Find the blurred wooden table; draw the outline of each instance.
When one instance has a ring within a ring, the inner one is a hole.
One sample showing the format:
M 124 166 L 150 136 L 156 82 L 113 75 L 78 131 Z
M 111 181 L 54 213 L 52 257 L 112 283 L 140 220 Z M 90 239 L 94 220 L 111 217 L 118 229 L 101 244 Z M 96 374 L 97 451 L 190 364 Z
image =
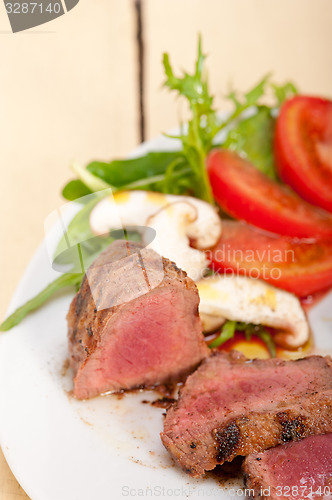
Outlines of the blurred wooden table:
M 73 10 L 49 24 L 24 33 L 11 34 L 3 5 L 0 6 L 0 56 L 4 69 L 0 83 L 0 134 L 2 141 L 0 152 L 2 216 L 0 222 L 2 241 L 0 248 L 0 263 L 3 286 L 0 292 L 0 319 L 4 317 L 9 301 L 22 273 L 43 236 L 43 221 L 47 215 L 61 204 L 60 189 L 71 176 L 69 165 L 73 159 L 84 164 L 93 159 L 107 159 L 128 154 L 139 142 L 141 121 L 139 101 L 136 0 L 99 0 L 93 3 L 82 0 Z M 144 118 L 147 139 L 173 127 L 186 115 L 186 109 L 162 88 L 163 75 L 161 63 L 162 52 L 167 51 L 177 69 L 192 68 L 196 50 L 198 32 L 202 33 L 204 51 L 209 54 L 208 65 L 211 86 L 219 106 L 231 83 L 243 91 L 272 69 L 277 82 L 293 79 L 304 92 L 329 95 L 332 87 L 332 54 L 330 50 L 330 28 L 332 24 L 332 2 L 328 0 L 280 0 L 273 2 L 264 0 L 141 0 L 143 20 L 144 60 Z M 14 500 L 27 497 L 12 475 L 2 455 L 0 455 L 0 500 Z
M 0 451 L 0 500 L 18 500 L 24 498 L 26 499 L 29 498 L 25 493 L 16 480 L 7 464 L 7 463 L 2 453 Z

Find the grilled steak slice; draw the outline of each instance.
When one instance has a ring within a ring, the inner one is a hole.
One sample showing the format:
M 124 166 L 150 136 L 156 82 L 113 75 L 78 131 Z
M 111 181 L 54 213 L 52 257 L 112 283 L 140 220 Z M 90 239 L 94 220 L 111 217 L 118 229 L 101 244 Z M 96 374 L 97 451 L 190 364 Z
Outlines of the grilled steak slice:
M 273 448 L 265 452 L 248 456 L 245 460 L 243 466 L 247 491 L 252 497 L 264 499 L 279 500 L 301 500 L 306 498 L 311 499 L 317 498 L 332 499 L 332 434 L 311 436 L 298 442 L 294 442 Z
M 209 352 L 203 337 L 198 311 L 199 295 L 195 284 L 187 275 L 168 260 L 161 257 L 152 250 L 142 249 L 139 245 L 122 241 L 116 241 L 100 255 L 88 270 L 79 291 L 73 300 L 67 317 L 69 332 L 69 349 L 71 357 L 71 365 L 74 370 L 74 394 L 77 398 L 84 399 L 109 391 L 115 392 L 144 386 L 149 387 L 178 380 L 192 371 Z
M 330 357 L 313 356 L 294 361 L 287 361 L 279 359 L 259 360 L 249 360 L 235 351 L 228 355 L 217 351 L 202 363 L 195 373 L 188 378 L 180 393 L 179 399 L 167 412 L 161 437 L 165 446 L 182 468 L 193 477 L 200 477 L 205 471 L 214 469 L 216 465 L 231 460 L 238 455 L 244 456 L 264 450 L 286 442 L 303 438 L 312 434 L 332 433 L 332 361 Z

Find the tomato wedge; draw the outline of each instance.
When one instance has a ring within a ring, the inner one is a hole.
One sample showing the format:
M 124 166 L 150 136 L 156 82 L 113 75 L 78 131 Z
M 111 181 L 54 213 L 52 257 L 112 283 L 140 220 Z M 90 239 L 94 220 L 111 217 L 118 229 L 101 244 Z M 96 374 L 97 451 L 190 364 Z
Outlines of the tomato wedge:
M 315 243 L 303 242 L 265 232 L 241 222 L 224 220 L 222 236 L 216 246 L 206 253 L 211 263 L 211 268 L 219 272 L 240 274 L 264 280 L 275 286 L 291 292 L 300 297 L 307 296 L 319 291 L 325 290 L 332 286 L 332 241 L 319 241 Z
M 320 98 L 304 96 L 297 96 L 285 102 L 282 107 L 276 124 L 275 141 L 275 155 L 279 176 L 302 197 L 311 203 L 332 212 L 332 101 Z
M 332 238 L 332 216 L 326 212 L 314 207 L 298 197 L 291 189 L 268 178 L 250 163 L 235 153 L 227 150 L 215 149 L 209 155 L 207 161 L 207 168 L 214 196 L 219 205 L 229 214 L 234 217 L 266 230 L 282 235 L 301 238 Z

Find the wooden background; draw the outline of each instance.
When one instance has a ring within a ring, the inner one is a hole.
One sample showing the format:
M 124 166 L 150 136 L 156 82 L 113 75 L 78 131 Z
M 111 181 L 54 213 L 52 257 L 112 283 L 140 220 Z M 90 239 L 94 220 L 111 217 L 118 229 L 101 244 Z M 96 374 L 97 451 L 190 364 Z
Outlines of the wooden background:
M 36 29 L 12 35 L 2 2 L 0 6 L 0 58 L 1 62 L 0 97 L 1 238 L 0 257 L 2 285 L 0 295 L 0 320 L 4 317 L 9 301 L 23 271 L 43 237 L 43 223 L 46 216 L 62 203 L 60 189 L 71 176 L 69 164 L 74 159 L 84 164 L 92 159 L 107 159 L 126 155 L 141 141 L 142 131 L 147 139 L 177 124 L 180 117 L 186 117 L 186 109 L 162 88 L 163 75 L 161 61 L 162 52 L 168 51 L 176 68 L 192 68 L 196 50 L 198 31 L 202 34 L 204 51 L 209 54 L 208 64 L 211 87 L 220 106 L 230 84 L 244 90 L 272 70 L 278 82 L 292 78 L 305 93 L 332 95 L 332 0 L 140 0 L 80 0 L 79 4 L 66 15 Z M 4 458 L 0 454 L 0 500 L 27 498 L 10 472 Z M 143 54 L 141 61 L 137 36 L 139 8 L 141 10 Z M 143 84 L 143 95 L 141 100 L 140 89 Z

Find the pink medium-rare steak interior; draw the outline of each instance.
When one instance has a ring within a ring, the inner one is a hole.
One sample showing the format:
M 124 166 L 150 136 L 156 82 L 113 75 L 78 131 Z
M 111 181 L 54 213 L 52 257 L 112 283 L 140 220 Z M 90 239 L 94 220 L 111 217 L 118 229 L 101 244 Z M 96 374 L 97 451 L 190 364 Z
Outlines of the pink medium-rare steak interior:
M 115 392 L 140 387 L 151 387 L 159 384 L 176 381 L 192 371 L 209 352 L 203 338 L 198 312 L 199 298 L 197 288 L 190 278 L 169 261 L 158 256 L 155 252 L 127 242 L 117 241 L 112 244 L 94 263 L 72 303 L 68 314 L 69 336 L 69 345 L 71 356 L 71 363 L 75 373 L 74 384 L 74 393 L 79 399 L 87 398 L 109 391 Z M 143 275 L 139 266 L 144 262 Z M 112 307 L 99 307 L 111 304 L 117 304 Z M 160 264 L 163 272 L 160 280 Z M 151 287 L 151 276 L 155 285 Z M 91 294 L 91 283 L 94 288 Z
M 258 360 L 248 360 L 238 353 L 234 352 L 229 355 L 216 351 L 189 377 L 180 392 L 179 399 L 167 412 L 161 437 L 164 444 L 177 462 L 186 472 L 195 477 L 200 477 L 205 471 L 214 469 L 216 465 L 231 460 L 238 455 L 246 456 L 252 453 L 259 452 L 282 443 L 303 438 L 311 434 L 332 432 L 332 363 L 329 357 L 314 356 L 295 361 L 285 361 L 280 359 Z
M 170 290 L 166 287 L 143 296 L 128 304 L 106 321 L 100 342 L 85 364 L 78 370 L 75 380 L 75 392 L 78 397 L 84 397 L 86 390 L 89 395 L 97 389 L 99 393 L 142 386 L 153 386 L 159 383 L 178 379 L 201 360 L 205 350 L 203 344 L 197 339 L 197 320 L 192 311 L 186 316 L 186 305 L 191 299 L 191 292 L 182 289 L 174 284 Z
M 246 488 L 253 490 L 255 498 L 259 498 L 275 500 L 298 500 L 307 499 L 311 500 L 317 498 L 332 499 L 332 434 L 311 436 L 300 441 L 285 444 L 260 453 L 248 456 L 245 460 L 243 466 L 245 477 Z

